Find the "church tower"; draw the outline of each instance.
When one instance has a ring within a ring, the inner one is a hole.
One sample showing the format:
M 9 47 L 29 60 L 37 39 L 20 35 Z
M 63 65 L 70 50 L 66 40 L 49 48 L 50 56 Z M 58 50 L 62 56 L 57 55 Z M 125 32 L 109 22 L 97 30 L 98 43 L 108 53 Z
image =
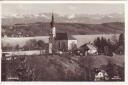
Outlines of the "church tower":
M 51 33 L 52 37 L 54 37 L 55 39 L 56 33 L 56 28 L 55 27 L 54 16 L 52 12 L 52 19 L 50 25 L 51 23 Z
M 56 28 L 55 27 L 54 16 L 52 12 L 52 19 L 50 24 L 51 26 L 51 28 L 49 32 L 49 54 L 53 54 L 54 50 L 54 46 L 55 40 L 54 40 L 56 36 Z

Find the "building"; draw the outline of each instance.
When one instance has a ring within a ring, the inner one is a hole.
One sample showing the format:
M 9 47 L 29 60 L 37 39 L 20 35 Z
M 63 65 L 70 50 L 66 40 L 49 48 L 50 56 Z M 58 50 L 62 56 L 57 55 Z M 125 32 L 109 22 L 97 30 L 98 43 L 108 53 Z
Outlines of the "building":
M 76 47 L 77 43 L 77 40 L 67 33 L 56 33 L 55 41 L 55 45 L 57 48 L 57 50 L 64 51 L 72 50 L 72 49 Z
M 87 43 L 85 44 L 80 47 L 81 51 L 83 54 L 84 55 L 97 55 L 98 53 L 97 48 L 91 43 Z
M 54 21 L 54 17 L 52 13 L 52 19 L 50 25 L 51 25 L 51 29 L 49 31 L 49 49 L 48 50 L 49 54 L 53 54 L 54 50 L 55 51 L 54 47 L 55 49 L 55 42 L 56 30 Z
M 54 19 L 53 13 L 52 15 L 52 19 L 50 25 L 51 23 L 51 28 L 49 32 L 49 53 L 51 54 L 57 51 L 66 51 L 71 50 L 75 47 L 77 46 L 77 40 L 67 33 L 65 32 L 61 33 L 57 33 L 56 30 Z

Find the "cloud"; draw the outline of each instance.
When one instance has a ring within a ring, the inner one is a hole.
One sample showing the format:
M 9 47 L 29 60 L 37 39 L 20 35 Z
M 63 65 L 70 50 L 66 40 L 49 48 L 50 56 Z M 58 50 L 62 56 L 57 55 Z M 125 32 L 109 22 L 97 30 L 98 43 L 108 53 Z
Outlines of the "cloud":
M 69 9 L 73 11 L 77 11 L 77 7 L 73 6 L 69 6 Z
M 103 15 L 114 13 L 124 13 L 124 5 L 122 4 L 97 4 L 91 3 L 85 4 L 87 3 L 75 4 L 62 4 L 64 3 L 56 4 L 51 4 L 53 3 L 47 4 L 49 3 L 45 4 L 43 3 L 35 4 L 31 4 L 17 3 L 13 4 L 5 3 L 7 4 L 2 4 L 2 15 L 11 14 L 25 14 L 23 15 L 30 14 L 46 13 L 51 13 L 53 10 L 53 12 L 63 14 L 61 15 L 68 14 L 105 14 Z

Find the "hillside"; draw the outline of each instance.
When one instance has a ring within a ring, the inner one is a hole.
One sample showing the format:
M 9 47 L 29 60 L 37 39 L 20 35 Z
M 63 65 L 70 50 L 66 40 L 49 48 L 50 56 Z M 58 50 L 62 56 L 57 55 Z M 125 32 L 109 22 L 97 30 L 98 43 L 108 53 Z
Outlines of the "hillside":
M 56 23 L 56 28 L 57 32 L 66 32 L 71 34 L 72 35 L 83 35 L 90 34 L 88 35 L 93 34 L 107 34 L 120 33 L 124 32 L 124 23 L 118 22 L 109 22 L 111 23 L 95 24 L 90 24 L 74 23 Z M 22 25 L 20 24 L 14 25 L 12 29 L 11 26 L 5 26 L 7 25 L 2 26 L 2 35 L 6 34 L 6 35 L 10 36 L 14 35 L 14 36 L 18 34 L 18 32 L 21 32 L 23 36 L 29 35 L 30 36 L 41 36 L 48 35 L 50 28 L 50 24 L 48 23 L 36 22 L 38 23 L 22 24 Z
M 104 70 L 107 70 L 108 61 L 112 60 L 111 61 L 113 62 L 114 66 L 118 68 L 119 75 L 122 77 L 122 81 L 124 77 L 124 56 L 122 55 L 116 55 L 112 57 L 102 55 L 96 56 L 88 56 L 82 57 L 78 56 L 64 55 L 59 56 L 57 55 L 45 56 L 47 55 L 36 56 L 32 55 L 34 56 L 28 56 L 26 57 L 26 61 L 25 66 L 26 64 L 29 68 L 30 69 L 34 69 L 33 72 L 33 77 L 35 81 L 87 81 L 88 76 L 87 76 L 89 72 L 88 71 L 92 72 L 90 73 L 91 77 L 90 77 L 93 81 L 94 77 L 94 69 L 99 67 Z M 10 68 L 12 69 L 7 69 L 7 76 L 10 76 L 10 73 L 12 77 L 16 76 L 16 74 L 15 70 L 18 66 L 20 61 L 18 58 L 19 58 L 18 56 L 17 59 L 13 60 L 16 62 L 9 61 L 7 62 L 8 64 L 8 68 L 12 67 Z M 119 60 L 120 58 L 120 62 Z M 88 60 L 90 61 L 87 61 Z

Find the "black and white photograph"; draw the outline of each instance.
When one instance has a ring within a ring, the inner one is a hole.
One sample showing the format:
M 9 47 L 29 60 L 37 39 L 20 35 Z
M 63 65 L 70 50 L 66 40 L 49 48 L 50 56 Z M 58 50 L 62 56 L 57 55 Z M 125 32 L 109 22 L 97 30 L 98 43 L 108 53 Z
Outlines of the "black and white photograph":
M 109 81 L 107 82 L 116 81 L 125 81 L 125 21 L 125 12 L 123 3 L 64 3 L 2 3 L 1 8 L 2 9 L 1 16 L 1 45 L 2 51 L 1 56 L 2 54 L 1 61 L 1 79 L 3 82 L 8 81 L 16 81 L 14 82 L 21 81 L 42 81 L 40 82 L 47 81 L 82 81 L 86 82 L 90 81 L 93 82 L 97 82 Z

